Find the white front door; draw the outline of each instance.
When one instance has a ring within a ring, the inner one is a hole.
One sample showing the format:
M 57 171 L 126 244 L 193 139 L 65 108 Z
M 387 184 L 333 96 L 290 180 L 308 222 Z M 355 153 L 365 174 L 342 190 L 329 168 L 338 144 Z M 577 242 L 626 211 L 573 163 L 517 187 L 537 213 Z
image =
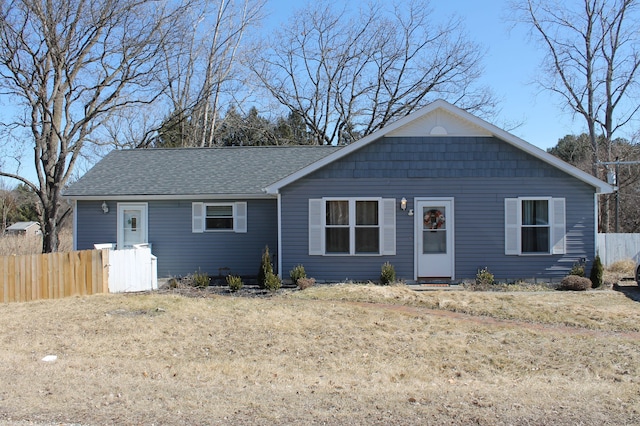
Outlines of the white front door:
M 453 198 L 439 199 L 428 199 L 415 199 L 415 229 L 417 278 L 454 278 Z
M 131 248 L 136 244 L 148 243 L 147 226 L 147 203 L 118 203 L 118 216 L 117 225 L 118 229 L 117 238 L 117 249 Z

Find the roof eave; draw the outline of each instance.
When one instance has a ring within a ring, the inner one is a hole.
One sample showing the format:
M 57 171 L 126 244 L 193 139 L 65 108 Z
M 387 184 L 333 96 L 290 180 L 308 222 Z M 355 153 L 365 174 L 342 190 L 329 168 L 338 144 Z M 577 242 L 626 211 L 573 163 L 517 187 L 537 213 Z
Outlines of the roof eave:
M 236 200 L 240 199 L 244 200 L 253 199 L 274 199 L 275 195 L 263 193 L 255 194 L 257 193 L 236 193 L 234 194 L 181 194 L 177 195 L 171 194 L 140 194 L 118 195 L 114 194 L 106 195 L 62 195 L 66 199 L 77 201 L 101 201 L 105 200 L 124 201 L 152 201 L 175 200 Z

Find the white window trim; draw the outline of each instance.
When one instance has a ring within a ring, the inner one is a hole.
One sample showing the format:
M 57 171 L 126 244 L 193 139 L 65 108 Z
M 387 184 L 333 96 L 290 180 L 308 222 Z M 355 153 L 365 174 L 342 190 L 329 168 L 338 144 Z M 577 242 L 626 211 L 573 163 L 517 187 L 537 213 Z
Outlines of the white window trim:
M 546 197 L 534 196 L 524 196 L 515 198 L 505 198 L 505 255 L 532 256 L 547 256 L 566 253 L 566 202 L 565 198 Z M 522 252 L 521 229 L 522 231 L 522 202 L 544 200 L 548 201 L 549 233 L 549 250 L 546 252 Z
M 309 199 L 309 254 L 333 257 L 355 256 L 362 257 L 376 257 L 388 255 L 395 255 L 396 246 L 395 241 L 395 199 L 386 199 L 379 197 L 326 197 L 319 199 Z M 326 253 L 326 203 L 330 201 L 347 201 L 349 205 L 349 253 Z M 377 253 L 355 253 L 356 210 L 355 206 L 357 201 L 376 201 L 378 205 L 378 215 L 379 249 Z
M 124 210 L 129 209 L 140 209 L 141 213 L 141 219 L 142 223 L 140 227 L 140 231 L 142 234 L 143 243 L 148 243 L 148 203 L 123 203 L 119 202 L 116 207 L 117 213 L 117 228 L 116 245 L 119 250 L 125 248 L 124 245 Z
M 247 233 L 247 202 L 220 202 L 214 203 L 192 202 L 192 233 L 232 233 Z M 225 229 L 206 229 L 206 208 L 209 206 L 231 206 L 232 208 L 233 228 Z

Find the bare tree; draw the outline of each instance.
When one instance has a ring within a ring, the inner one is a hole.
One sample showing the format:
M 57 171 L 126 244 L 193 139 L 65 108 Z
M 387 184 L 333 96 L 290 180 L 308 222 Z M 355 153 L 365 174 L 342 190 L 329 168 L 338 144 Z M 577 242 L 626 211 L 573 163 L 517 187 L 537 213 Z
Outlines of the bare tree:
M 57 251 L 58 245 L 58 225 L 69 211 L 61 202 L 60 192 L 72 174 L 75 165 L 85 146 L 103 127 L 113 114 L 124 109 L 152 103 L 165 89 L 157 84 L 156 72 L 161 63 L 163 45 L 171 40 L 170 33 L 172 26 L 185 11 L 186 5 L 181 2 L 141 0 L 11 0 L 0 2 L 0 93 L 17 101 L 20 108 L 15 124 L 28 132 L 34 148 L 34 161 L 38 182 L 32 182 L 19 174 L 0 171 L 0 175 L 16 179 L 30 187 L 37 195 L 41 204 L 41 224 L 43 232 L 43 252 Z
M 180 129 L 181 146 L 211 146 L 215 144 L 214 136 L 219 125 L 220 112 L 239 102 L 235 95 L 243 91 L 242 71 L 239 67 L 239 56 L 246 53 L 244 42 L 248 31 L 262 21 L 265 0 L 221 0 L 216 2 L 202 1 L 189 20 L 184 22 L 181 31 L 183 38 L 179 46 L 167 46 L 165 70 L 166 74 L 164 78 L 169 82 L 168 94 L 171 110 L 170 116 L 165 118 L 165 122 L 171 122 Z
M 393 120 L 406 115 L 437 97 L 445 98 L 466 108 L 489 111 L 494 107 L 494 101 L 487 90 L 475 85 L 481 70 L 480 61 L 485 51 L 465 37 L 460 20 L 453 18 L 443 23 L 430 21 L 429 0 L 416 0 L 389 10 L 378 4 L 363 6 L 357 13 L 346 9 L 337 10 L 335 6 L 325 1 L 315 2 L 300 10 L 275 35 L 269 46 L 262 49 L 262 55 L 251 62 L 250 66 L 268 92 L 293 113 L 303 118 L 317 144 L 346 143 L 375 131 Z
M 15 195 L 13 191 L 8 186 L 4 180 L 0 180 L 0 235 L 1 237 L 4 233 L 8 224 L 7 222 L 11 211 L 16 208 L 17 203 Z
M 585 119 L 591 146 L 591 173 L 595 176 L 599 175 L 598 161 L 612 161 L 612 142 L 616 133 L 630 123 L 638 113 L 638 70 L 640 66 L 640 34 L 638 30 L 638 2 L 634 0 L 584 0 L 572 2 L 553 0 L 527 0 L 513 4 L 518 14 L 516 19 L 530 27 L 533 35 L 538 39 L 546 53 L 538 83 L 541 87 L 558 95 L 569 110 Z M 609 209 L 607 196 L 601 214 L 601 227 L 606 233 L 609 227 Z M 599 146 L 598 135 L 604 135 L 605 141 L 604 153 Z

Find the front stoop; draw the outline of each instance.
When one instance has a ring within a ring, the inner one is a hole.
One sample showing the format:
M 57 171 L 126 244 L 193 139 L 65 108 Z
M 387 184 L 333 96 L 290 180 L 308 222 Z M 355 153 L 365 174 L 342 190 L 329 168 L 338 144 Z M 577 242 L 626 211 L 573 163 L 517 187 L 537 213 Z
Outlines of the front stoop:
M 425 278 L 420 278 L 415 282 L 408 284 L 409 288 L 416 291 L 439 290 L 462 290 L 463 288 L 461 285 L 455 284 L 449 279 L 445 279 Z

